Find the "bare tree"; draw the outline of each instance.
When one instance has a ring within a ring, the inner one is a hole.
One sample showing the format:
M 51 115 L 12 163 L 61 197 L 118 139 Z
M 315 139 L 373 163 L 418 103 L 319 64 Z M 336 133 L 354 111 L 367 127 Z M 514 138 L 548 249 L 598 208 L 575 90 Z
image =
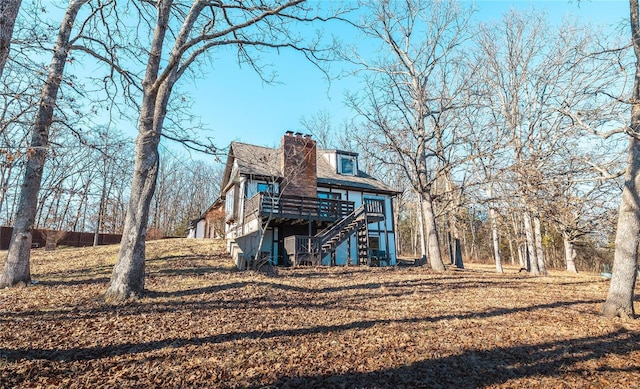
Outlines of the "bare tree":
M 129 171 L 125 166 L 130 164 L 130 159 L 125 157 L 131 154 L 128 152 L 129 140 L 120 133 L 111 129 L 108 125 L 98 129 L 95 150 L 97 150 L 96 161 L 96 171 L 99 182 L 97 190 L 99 194 L 98 212 L 95 218 L 94 240 L 93 245 L 97 246 L 99 242 L 99 235 L 103 228 L 107 214 L 108 199 L 112 198 L 112 193 L 118 181 L 124 182 Z
M 312 135 L 316 141 L 319 148 L 327 149 L 328 148 L 335 147 L 334 131 L 332 126 L 331 115 L 329 111 L 319 111 L 307 117 L 302 117 L 300 120 L 300 124 L 308 133 Z
M 620 184 L 618 179 L 623 173 L 620 149 L 615 141 L 603 140 L 597 143 L 595 138 L 590 141 L 593 145 L 588 154 L 575 153 L 579 146 L 580 138 L 574 136 L 572 141 L 568 143 L 562 159 L 550 173 L 554 183 L 549 186 L 548 195 L 549 199 L 545 203 L 545 218 L 550 223 L 549 227 L 555 229 L 562 237 L 564 249 L 564 256 L 567 272 L 578 272 L 576 261 L 578 254 L 577 245 L 587 244 L 593 238 L 599 241 L 598 232 L 606 230 L 610 221 L 611 205 L 616 203 L 614 197 L 618 196 Z
M 2 215 L 0 219 L 6 224 L 13 223 L 15 204 L 19 195 L 20 187 L 20 182 L 27 158 L 26 152 L 29 144 L 29 130 L 35 116 L 45 74 L 43 70 L 47 66 L 33 61 L 29 62 L 29 57 L 38 58 L 43 57 L 41 49 L 25 49 L 24 46 L 37 46 L 43 42 L 36 40 L 29 40 L 28 37 L 42 35 L 41 24 L 36 28 L 27 24 L 25 20 L 18 21 L 19 26 L 13 35 L 13 39 L 21 43 L 11 51 L 11 59 L 4 69 L 4 77 L 0 77 L 0 211 Z
M 638 245 L 640 241 L 640 111 L 640 14 L 638 0 L 630 0 L 630 14 L 631 40 L 636 61 L 632 96 L 630 101 L 631 109 L 631 116 L 628 131 L 629 137 L 628 164 L 624 178 L 625 182 L 618 214 L 618 220 L 615 243 L 615 252 L 611 282 L 607 298 L 603 308 L 603 314 L 607 317 L 634 317 L 634 291 L 638 270 Z
M 166 237 L 175 236 L 184 236 L 187 227 L 189 222 L 202 214 L 218 195 L 220 184 L 217 178 L 215 168 L 202 161 L 191 161 L 188 156 L 175 153 L 166 149 L 161 151 L 160 158 L 160 168 L 158 174 L 158 182 L 156 191 L 152 200 L 150 216 L 150 227 L 156 233 Z
M 402 170 L 420 197 L 422 221 L 425 227 L 426 243 L 430 265 L 435 270 L 445 270 L 441 255 L 433 193 L 433 183 L 451 167 L 448 163 L 440 164 L 436 161 L 444 159 L 452 144 L 451 128 L 446 125 L 447 114 L 456 108 L 460 90 L 455 88 L 465 83 L 458 78 L 465 73 L 454 68 L 458 48 L 469 36 L 468 24 L 472 13 L 462 9 L 454 2 L 440 1 L 436 2 L 416 1 L 398 2 L 397 1 L 370 2 L 371 16 L 361 22 L 360 29 L 366 37 L 380 43 L 380 56 L 372 60 L 363 55 L 351 54 L 345 56 L 366 72 L 364 98 L 355 95 L 350 97 L 349 104 L 364 120 L 370 143 L 377 145 L 379 161 Z
M 483 92 L 487 113 L 492 145 L 480 146 L 478 158 L 491 162 L 484 176 L 490 183 L 492 197 L 498 196 L 515 204 L 514 212 L 521 213 L 530 271 L 534 275 L 546 275 L 544 240 L 544 229 L 552 218 L 552 209 L 558 209 L 560 198 L 553 188 L 571 172 L 566 168 L 569 158 L 598 161 L 603 154 L 589 153 L 583 145 L 587 143 L 595 143 L 593 134 L 585 128 L 596 123 L 608 123 L 615 119 L 621 105 L 607 95 L 612 86 L 624 81 L 624 75 L 619 72 L 621 58 L 618 53 L 603 51 L 598 55 L 590 55 L 603 46 L 601 38 L 590 31 L 594 28 L 571 24 L 562 24 L 555 30 L 549 26 L 543 14 L 535 12 L 523 13 L 511 11 L 500 23 L 482 26 L 478 39 L 484 83 L 488 89 Z M 489 153 L 496 153 L 501 158 L 495 158 Z M 577 116 L 569 112 L 581 112 Z
M 30 269 L 30 254 L 32 239 L 32 231 L 37 209 L 38 194 L 40 187 L 48 146 L 49 129 L 51 125 L 57 96 L 70 47 L 73 42 L 71 35 L 76 17 L 80 9 L 88 0 L 73 0 L 69 5 L 62 20 L 47 78 L 43 87 L 37 115 L 34 123 L 30 130 L 31 138 L 21 192 L 19 208 L 17 213 L 6 263 L 0 278 L 0 287 L 12 286 L 30 282 L 31 278 Z
M 237 48 L 240 60 L 248 64 L 264 76 L 251 50 L 270 49 L 295 49 L 317 64 L 321 57 L 320 42 L 304 42 L 294 32 L 295 27 L 329 20 L 331 15 L 326 16 L 328 7 L 310 8 L 301 0 L 248 1 L 243 3 L 200 0 L 196 0 L 189 6 L 184 1 L 162 0 L 155 3 L 155 19 L 145 74 L 142 84 L 142 101 L 140 105 L 139 132 L 136 144 L 134 173 L 131 186 L 131 193 L 120 251 L 105 297 L 106 301 L 120 301 L 143 294 L 145 277 L 145 240 L 151 200 L 155 190 L 159 159 L 158 148 L 167 112 L 167 105 L 177 82 L 192 65 L 207 52 L 221 46 L 233 46 Z M 173 31 L 173 26 L 179 26 L 179 30 Z M 164 52 L 171 45 L 169 53 Z
M 0 4 L 0 79 L 2 78 L 3 72 L 9 55 L 11 38 L 12 38 L 15 23 L 22 0 L 3 0 Z
M 539 275 L 538 252 L 536 247 L 533 203 L 529 200 L 535 200 L 535 196 L 527 192 L 541 175 L 539 170 L 536 157 L 531 155 L 543 135 L 538 128 L 541 118 L 542 102 L 537 92 L 543 85 L 538 86 L 536 80 L 540 78 L 537 66 L 543 66 L 545 53 L 543 49 L 547 38 L 542 36 L 548 29 L 541 14 L 523 15 L 512 12 L 503 16 L 504 21 L 501 25 L 483 26 L 478 37 L 479 45 L 485 66 L 484 79 L 488 89 L 488 106 L 494 110 L 496 140 L 505 143 L 500 146 L 513 150 L 510 154 L 514 160 L 507 170 L 515 174 L 510 178 L 517 186 L 511 196 L 521 204 L 531 273 L 535 275 Z

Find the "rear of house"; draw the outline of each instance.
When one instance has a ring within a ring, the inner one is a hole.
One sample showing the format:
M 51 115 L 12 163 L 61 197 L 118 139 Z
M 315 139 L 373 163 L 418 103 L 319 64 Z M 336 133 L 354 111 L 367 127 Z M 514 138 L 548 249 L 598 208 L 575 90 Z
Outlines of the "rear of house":
M 397 192 L 358 169 L 358 154 L 339 150 L 322 150 L 316 148 L 316 143 L 310 136 L 288 132 L 282 138 L 280 148 L 271 148 L 236 142 L 231 144 L 223 178 L 221 198 L 224 202 L 225 235 L 228 249 L 239 268 L 245 268 L 248 261 L 256 258 L 266 260 L 276 265 L 295 265 L 307 263 L 330 265 L 394 265 L 396 261 L 396 247 L 393 212 L 393 198 Z

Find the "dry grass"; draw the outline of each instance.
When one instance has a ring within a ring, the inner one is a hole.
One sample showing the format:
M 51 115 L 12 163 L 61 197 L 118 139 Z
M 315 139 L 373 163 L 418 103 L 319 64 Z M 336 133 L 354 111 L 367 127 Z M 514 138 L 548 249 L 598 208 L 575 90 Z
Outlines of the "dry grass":
M 279 269 L 276 276 L 235 271 L 218 242 L 189 240 L 172 240 L 148 244 L 148 296 L 130 304 L 112 307 L 100 302 L 117 252 L 117 246 L 33 252 L 32 277 L 40 283 L 22 289 L 0 290 L 0 387 L 302 387 L 306 388 L 399 387 L 640 387 L 640 325 L 637 321 L 607 320 L 598 315 L 609 284 L 593 274 L 571 275 L 557 272 L 547 278 L 531 278 L 510 268 L 505 275 L 495 275 L 490 267 L 469 265 L 467 270 L 433 273 L 424 268 L 315 268 Z

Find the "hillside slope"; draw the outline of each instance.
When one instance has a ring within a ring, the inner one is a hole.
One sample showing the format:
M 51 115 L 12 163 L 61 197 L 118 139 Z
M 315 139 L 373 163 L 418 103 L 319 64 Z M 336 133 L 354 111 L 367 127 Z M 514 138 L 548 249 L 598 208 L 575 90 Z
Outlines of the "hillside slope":
M 51 252 L 33 251 L 33 277 L 39 282 L 26 288 L 0 290 L 0 387 L 283 387 L 317 388 L 364 387 L 369 388 L 406 387 L 630 387 L 640 382 L 640 326 L 636 321 L 606 320 L 598 315 L 609 284 L 593 276 L 556 273 L 550 278 L 532 278 L 514 271 L 500 276 L 479 267 L 436 274 L 423 267 L 393 268 L 302 267 L 266 274 L 236 271 L 221 242 L 179 239 L 148 243 L 147 296 L 122 306 L 109 306 L 101 302 L 117 252 L 117 246 L 77 249 L 61 249 Z

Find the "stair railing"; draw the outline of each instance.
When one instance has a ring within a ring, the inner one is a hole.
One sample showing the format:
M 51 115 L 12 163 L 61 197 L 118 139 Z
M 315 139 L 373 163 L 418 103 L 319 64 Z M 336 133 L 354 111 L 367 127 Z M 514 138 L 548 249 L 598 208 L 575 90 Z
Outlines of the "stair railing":
M 342 219 L 334 223 L 325 229 L 316 234 L 315 237 L 320 238 L 320 246 L 324 245 L 330 238 L 338 234 L 346 226 L 357 218 L 365 213 L 364 205 L 356 209 L 348 215 Z

